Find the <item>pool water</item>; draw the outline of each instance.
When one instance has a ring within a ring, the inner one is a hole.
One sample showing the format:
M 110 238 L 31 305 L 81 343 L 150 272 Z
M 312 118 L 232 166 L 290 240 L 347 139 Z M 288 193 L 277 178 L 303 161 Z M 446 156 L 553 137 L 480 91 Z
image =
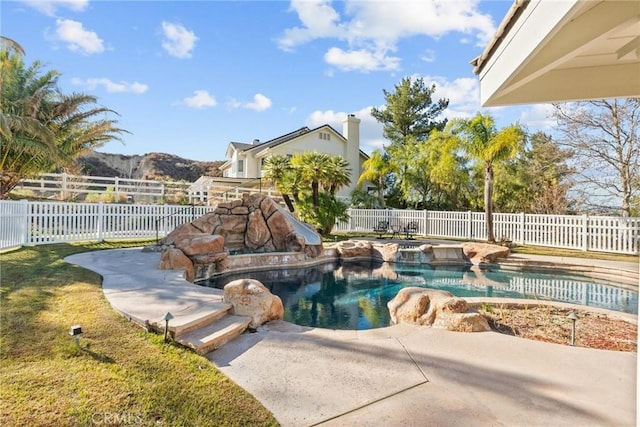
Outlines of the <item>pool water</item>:
M 284 320 L 300 325 L 336 329 L 364 330 L 387 326 L 391 323 L 387 304 L 403 287 L 414 286 L 446 290 L 459 297 L 506 297 L 561 301 L 637 314 L 638 302 L 638 293 L 607 282 L 575 275 L 564 274 L 555 270 L 549 273 L 517 271 L 505 271 L 495 267 L 459 266 L 438 267 L 398 265 L 374 262 L 350 263 L 331 263 L 300 269 L 275 269 L 226 275 L 210 280 L 206 285 L 222 289 L 229 282 L 242 278 L 252 278 L 260 281 L 274 294 L 281 298 L 285 309 Z

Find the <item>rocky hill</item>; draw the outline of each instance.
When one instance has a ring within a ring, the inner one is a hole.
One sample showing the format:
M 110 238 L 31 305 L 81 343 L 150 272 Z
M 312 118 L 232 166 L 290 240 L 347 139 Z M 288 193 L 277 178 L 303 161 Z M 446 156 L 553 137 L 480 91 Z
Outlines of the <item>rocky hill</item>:
M 94 176 L 115 177 L 137 179 L 181 181 L 193 182 L 203 175 L 220 177 L 222 174 L 219 168 L 225 161 L 198 161 L 186 159 L 174 155 L 163 153 L 150 153 L 143 155 L 127 155 L 92 152 L 80 157 L 77 162 L 81 174 Z

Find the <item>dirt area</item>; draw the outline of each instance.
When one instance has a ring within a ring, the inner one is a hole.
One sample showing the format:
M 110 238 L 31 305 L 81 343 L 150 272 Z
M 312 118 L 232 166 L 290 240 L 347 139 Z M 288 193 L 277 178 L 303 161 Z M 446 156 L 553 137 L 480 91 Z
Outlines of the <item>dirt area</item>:
M 572 321 L 566 317 L 573 311 L 571 309 L 548 306 L 522 307 L 505 307 L 489 305 L 484 305 L 478 310 L 488 318 L 490 326 L 497 332 L 534 340 L 570 345 L 572 333 Z M 576 310 L 577 319 L 575 323 L 575 346 L 618 351 L 637 352 L 637 325 L 618 319 L 613 319 L 604 314 L 598 314 L 586 311 Z

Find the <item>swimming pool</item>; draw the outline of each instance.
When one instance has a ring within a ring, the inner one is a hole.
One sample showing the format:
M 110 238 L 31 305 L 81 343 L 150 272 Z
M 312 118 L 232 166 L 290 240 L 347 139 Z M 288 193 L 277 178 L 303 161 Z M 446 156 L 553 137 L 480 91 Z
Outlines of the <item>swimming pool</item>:
M 294 269 L 277 269 L 225 275 L 206 282 L 208 286 L 222 288 L 231 281 L 242 278 L 252 278 L 260 281 L 274 294 L 281 298 L 285 309 L 284 320 L 300 325 L 333 329 L 351 329 L 362 330 L 388 326 L 390 320 L 387 304 L 403 287 L 416 286 L 446 290 L 460 297 L 499 297 L 522 298 L 561 301 L 637 314 L 638 293 L 601 280 L 567 274 L 554 270 L 547 272 L 505 271 L 495 267 L 459 266 L 444 266 L 435 268 L 430 266 L 413 266 L 374 262 L 342 263 L 336 262 L 313 267 Z

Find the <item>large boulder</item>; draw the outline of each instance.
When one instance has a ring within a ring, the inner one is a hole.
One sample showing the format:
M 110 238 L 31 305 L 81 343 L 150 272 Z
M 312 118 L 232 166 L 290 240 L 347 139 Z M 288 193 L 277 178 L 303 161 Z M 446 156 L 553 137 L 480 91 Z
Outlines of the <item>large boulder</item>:
M 233 314 L 240 315 L 249 316 L 251 320 L 249 327 L 254 329 L 267 322 L 273 320 L 282 320 L 284 316 L 284 310 L 282 302 L 278 296 L 274 295 L 259 281 L 252 279 L 240 279 L 231 282 L 224 286 L 224 290 L 223 301 L 232 305 Z
M 358 258 L 370 258 L 372 255 L 372 248 L 373 246 L 371 242 L 363 240 L 350 240 L 348 241 L 343 241 L 336 244 L 335 248 L 338 254 L 341 259 Z
M 191 259 L 184 254 L 180 249 L 171 248 L 162 252 L 159 267 L 159 269 L 174 270 L 185 270 L 185 279 L 189 281 L 193 281 L 195 276 L 194 265 Z
M 474 242 L 466 242 L 462 244 L 463 254 L 474 264 L 491 263 L 495 262 L 499 258 L 506 258 L 510 253 L 510 248 L 493 244 Z
M 396 324 L 405 323 L 429 326 L 455 331 L 474 332 L 490 330 L 489 324 L 484 316 L 470 309 L 465 299 L 458 298 L 449 292 L 440 290 L 416 287 L 408 287 L 403 289 L 387 304 L 392 322 Z
M 220 252 L 224 251 L 225 239 L 221 236 L 202 233 L 187 233 L 179 236 L 174 243 L 176 249 L 180 249 L 185 255 L 190 256 Z

